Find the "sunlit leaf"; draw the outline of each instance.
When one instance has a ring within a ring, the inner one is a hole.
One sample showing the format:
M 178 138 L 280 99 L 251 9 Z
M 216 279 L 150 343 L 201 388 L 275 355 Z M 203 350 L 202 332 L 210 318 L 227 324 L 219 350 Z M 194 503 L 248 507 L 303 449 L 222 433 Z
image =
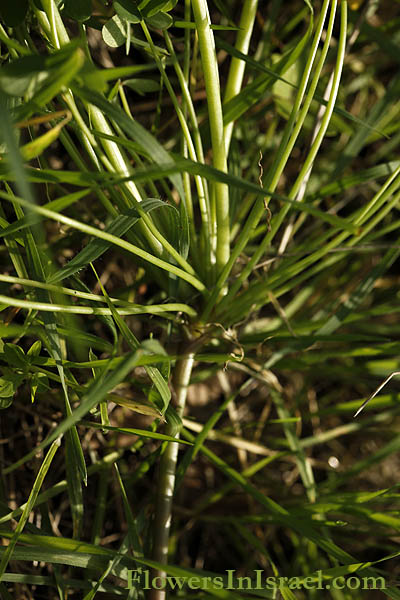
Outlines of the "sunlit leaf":
M 102 33 L 104 41 L 108 46 L 113 47 L 117 47 L 122 46 L 125 42 L 128 34 L 127 30 L 128 24 L 127 26 L 126 20 L 121 19 L 118 15 L 115 15 L 103 26 Z

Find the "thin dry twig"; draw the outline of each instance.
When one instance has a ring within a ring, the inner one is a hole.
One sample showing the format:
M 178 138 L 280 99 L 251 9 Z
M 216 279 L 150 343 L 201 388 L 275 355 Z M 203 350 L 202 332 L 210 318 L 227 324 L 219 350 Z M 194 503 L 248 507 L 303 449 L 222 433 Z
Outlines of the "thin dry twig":
M 396 371 L 391 373 L 375 391 L 372 395 L 368 397 L 355 413 L 353 418 L 356 418 L 364 408 L 379 392 L 395 375 L 400 375 L 400 371 Z

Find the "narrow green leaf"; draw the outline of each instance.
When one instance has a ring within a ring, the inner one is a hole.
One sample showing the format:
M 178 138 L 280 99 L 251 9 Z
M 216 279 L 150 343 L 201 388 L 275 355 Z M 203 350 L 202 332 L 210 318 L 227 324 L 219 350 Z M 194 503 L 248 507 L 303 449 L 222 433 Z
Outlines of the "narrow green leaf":
M 82 531 L 84 515 L 84 511 L 82 485 L 82 471 L 78 468 L 82 458 L 79 452 L 80 442 L 76 428 L 72 427 L 66 434 L 65 462 L 66 466 L 66 476 L 68 488 L 68 493 L 72 517 L 73 527 L 73 531 L 72 536 L 77 539 L 80 539 Z M 72 410 L 67 410 L 67 416 L 71 416 Z M 87 482 L 86 469 L 84 476 L 85 485 Z
M 17 107 L 14 112 L 15 119 L 21 121 L 26 119 L 35 112 L 42 110 L 44 106 L 50 102 L 60 91 L 70 83 L 81 68 L 84 62 L 84 56 L 83 52 L 80 48 L 76 48 L 76 44 L 71 44 L 71 47 L 66 47 L 51 56 L 55 55 L 63 58 L 63 63 L 54 65 L 52 71 L 28 102 Z
M 107 394 L 107 400 L 111 401 L 120 406 L 127 408 L 132 411 L 140 414 L 147 415 L 163 420 L 163 416 L 161 412 L 155 407 L 153 403 L 129 398 L 126 398 L 116 394 Z
M 45 149 L 49 147 L 53 143 L 57 140 L 63 127 L 70 120 L 65 118 L 63 121 L 52 128 L 45 133 L 26 144 L 20 148 L 21 154 L 24 160 L 28 161 L 38 157 L 42 155 Z
M 0 229 L 0 237 L 11 235 L 22 230 L 27 227 L 34 225 L 41 222 L 42 218 L 34 213 L 30 212 L 22 218 L 15 221 L 3 229 Z M 80 191 L 65 195 L 44 205 L 48 209 L 56 211 L 60 211 L 88 195 L 91 190 L 80 190 Z
M 101 287 L 103 293 L 113 317 L 118 327 L 124 338 L 131 348 L 133 350 L 137 350 L 140 348 L 142 352 L 152 354 L 152 352 L 146 352 L 146 348 L 138 340 L 120 316 L 111 302 L 108 295 L 96 273 L 93 266 L 92 266 Z M 145 367 L 147 373 L 156 387 L 161 397 L 163 404 L 163 408 L 162 413 L 164 413 L 168 406 L 171 398 L 171 392 L 166 382 L 157 368 L 149 366 Z
M 129 533 L 124 539 L 119 549 L 118 553 L 113 558 L 109 560 L 107 567 L 92 588 L 88 593 L 82 600 L 92 600 L 95 596 L 97 592 L 103 590 L 103 583 L 106 578 L 110 573 L 115 572 L 116 568 L 120 562 L 123 557 L 128 554 L 129 548 Z M 111 592 L 115 593 L 115 585 L 113 591 Z
M 57 282 L 71 275 L 88 266 L 90 262 L 93 262 L 101 256 L 112 244 L 102 239 L 92 238 L 86 246 L 66 265 L 47 279 L 49 283 Z M 127 209 L 125 214 L 119 215 L 105 228 L 105 232 L 120 238 L 132 227 L 139 221 L 140 217 L 136 208 Z M 147 213 L 158 207 L 171 206 L 157 199 L 145 199 L 141 204 L 141 209 Z
M 316 331 L 318 335 L 328 335 L 332 333 L 343 323 L 344 319 L 360 305 L 373 288 L 377 279 L 381 277 L 400 255 L 400 248 L 390 248 L 386 253 L 384 257 L 380 262 L 362 282 L 357 287 L 348 299 L 344 303 L 336 313 L 330 317 L 328 321 Z
M 138 8 L 143 18 L 148 18 L 158 14 L 161 11 L 168 11 L 172 9 L 176 2 L 171 2 L 171 0 L 141 0 L 138 4 Z
M 0 562 L 0 582 L 9 562 L 12 557 L 15 546 L 28 520 L 29 515 L 32 510 L 40 490 L 45 477 L 49 469 L 55 454 L 61 443 L 61 439 L 55 439 L 46 456 L 42 463 L 36 478 L 27 502 L 17 526 L 8 546 L 7 547 L 4 552 Z
M 165 270 L 175 274 L 189 282 L 196 288 L 202 291 L 206 288 L 196 277 L 169 263 L 154 256 L 148 252 L 134 245 L 108 233 L 65 216 L 32 204 L 21 198 L 12 196 L 12 200 L 23 206 L 29 206 L 32 211 L 57 221 L 62 222 L 91 235 L 108 241 L 129 251 Z M 6 200 L 11 201 L 11 197 L 4 192 L 0 192 L 0 196 Z
M 15 462 L 10 466 L 3 470 L 3 473 L 11 472 L 18 468 L 33 457 L 40 450 L 45 448 L 56 439 L 61 436 L 81 419 L 95 406 L 113 389 L 121 382 L 136 365 L 141 355 L 140 351 L 132 352 L 125 356 L 116 369 L 105 377 L 99 377 L 90 387 L 87 392 L 81 399 L 80 405 L 55 428 L 44 441 L 39 444 L 31 451 L 22 458 Z
M 224 125 L 236 120 L 252 106 L 261 99 L 267 90 L 271 88 L 277 77 L 283 74 L 296 62 L 303 52 L 310 38 L 312 31 L 312 20 L 306 33 L 297 44 L 282 57 L 272 70 L 276 73 L 276 76 L 265 74 L 258 76 L 252 83 L 248 85 L 234 98 L 224 105 Z
M 28 363 L 27 359 L 23 350 L 21 347 L 15 344 L 6 343 L 3 347 L 3 351 L 5 359 L 9 364 L 10 366 L 15 367 L 23 368 L 23 369 L 27 367 Z
M 171 162 L 171 156 L 148 131 L 137 122 L 128 117 L 119 107 L 106 101 L 102 96 L 85 88 L 79 88 L 75 90 L 78 95 L 97 106 L 106 114 L 117 122 L 120 127 L 135 141 L 140 144 L 146 153 L 150 153 L 155 163 L 162 165 Z M 175 174 L 170 177 L 172 183 L 176 188 L 182 200 L 184 195 L 182 179 L 180 174 Z
M 134 92 L 144 96 L 146 93 L 159 91 L 160 87 L 159 82 L 152 79 L 136 78 L 132 78 L 124 81 L 123 85 L 133 90 Z
M 297 90 L 298 86 L 294 83 L 283 77 L 275 70 L 267 67 L 260 62 L 255 60 L 239 51 L 233 46 L 229 44 L 224 40 L 217 38 L 216 41 L 216 46 L 224 50 L 229 54 L 234 57 L 244 61 L 250 67 L 262 72 L 272 77 L 274 81 L 279 81 L 292 88 Z M 348 120 L 360 125 L 364 126 L 373 131 L 377 132 L 381 135 L 387 137 L 381 130 L 376 129 L 364 121 L 347 111 L 337 106 L 333 109 L 336 114 L 341 116 Z M 323 106 L 327 106 L 327 102 L 323 97 L 318 94 L 314 94 L 314 99 Z

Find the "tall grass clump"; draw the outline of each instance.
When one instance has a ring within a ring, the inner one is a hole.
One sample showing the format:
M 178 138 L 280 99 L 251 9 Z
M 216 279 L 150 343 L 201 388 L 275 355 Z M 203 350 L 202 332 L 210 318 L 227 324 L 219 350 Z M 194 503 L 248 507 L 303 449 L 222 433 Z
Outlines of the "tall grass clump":
M 400 173 L 398 9 L 391 2 L 301 1 L 113 0 L 24 0 L 0 5 L 0 190 L 1 276 L 0 403 L 1 407 L 0 598 L 92 599 L 237 598 L 321 598 L 320 593 L 337 600 L 400 596 L 397 585 L 400 423 L 395 377 L 355 420 L 355 410 L 391 372 L 399 370 L 400 334 L 398 281 Z

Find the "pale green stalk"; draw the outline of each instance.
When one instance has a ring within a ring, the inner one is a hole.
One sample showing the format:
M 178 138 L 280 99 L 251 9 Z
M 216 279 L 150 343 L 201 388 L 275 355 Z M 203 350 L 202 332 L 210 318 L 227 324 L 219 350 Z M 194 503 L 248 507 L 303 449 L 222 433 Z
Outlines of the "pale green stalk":
M 58 50 L 61 46 L 69 43 L 70 39 L 58 11 L 53 0 L 43 0 L 42 4 L 46 12 L 36 11 L 37 16 L 42 26 L 47 32 L 52 41 Z M 97 140 L 93 135 L 80 114 L 75 102 L 72 92 L 69 90 L 64 94 L 64 99 L 72 113 L 74 118 L 78 125 L 86 148 L 90 156 L 98 168 L 99 164 L 94 149 L 99 150 Z M 102 139 L 102 144 L 108 159 L 101 152 L 101 159 L 105 164 L 106 168 L 111 171 L 115 171 L 129 177 L 131 173 L 127 166 L 128 162 L 122 153 L 119 147 L 116 143 L 109 140 Z M 91 121 L 95 128 L 109 135 L 113 135 L 113 131 L 108 124 L 104 116 L 96 106 L 88 105 L 88 114 Z M 124 184 L 133 196 L 137 202 L 141 202 L 142 199 L 134 182 L 130 181 Z M 46 18 L 50 13 L 50 19 Z
M 173 45 L 167 31 L 164 31 L 164 36 L 167 48 L 171 56 L 181 89 L 183 98 L 182 103 L 186 107 L 193 132 L 193 139 L 197 155 L 198 162 L 205 163 L 201 137 L 194 106 L 191 97 L 188 84 L 188 78 L 184 75 L 177 59 Z M 209 260 L 210 256 L 211 217 L 210 212 L 208 189 L 206 179 L 196 176 L 195 179 L 198 195 L 199 207 L 202 221 L 201 238 L 205 255 L 204 260 Z M 210 265 L 206 265 L 207 270 Z
M 159 469 L 159 476 L 154 524 L 152 559 L 162 564 L 168 564 L 168 547 L 172 516 L 172 509 L 175 485 L 177 460 L 179 448 L 177 443 L 168 442 L 161 458 Z M 187 394 L 194 362 L 194 354 L 193 352 L 177 362 L 174 371 L 175 408 L 179 416 L 183 417 Z M 159 590 L 152 588 L 148 596 L 149 600 L 164 600 L 166 594 L 165 590 Z M 179 439 L 179 434 L 172 431 L 171 426 L 167 426 L 166 430 L 167 434 Z M 163 576 L 163 571 L 155 571 L 153 576 Z
M 6 296 L 0 294 L 0 302 L 6 306 L 12 306 L 27 310 L 39 310 L 44 312 L 78 314 L 108 315 L 112 314 L 111 310 L 107 308 L 99 308 L 86 306 L 64 305 L 26 300 L 17 299 L 12 297 Z M 125 306 L 116 308 L 117 313 L 121 315 L 144 314 L 161 314 L 171 312 L 182 312 L 196 317 L 196 311 L 187 305 L 178 303 L 168 303 L 159 305 L 137 305 Z M 33 287 L 41 287 L 36 285 Z
M 189 29 L 185 29 L 184 34 L 183 70 L 182 74 L 185 84 L 189 87 L 190 67 L 191 41 L 191 34 Z M 191 182 L 190 174 L 185 171 L 182 174 L 183 184 L 185 192 L 185 197 L 193 210 Z M 190 21 L 191 15 L 191 9 L 190 0 L 185 0 L 184 5 L 184 17 L 185 21 Z M 181 143 L 182 153 L 185 158 L 188 158 L 188 153 L 185 140 L 183 136 L 181 136 Z M 189 225 L 193 230 L 195 239 L 197 237 L 197 233 L 194 222 L 194 214 L 188 216 L 193 220 Z M 185 116 L 187 115 L 188 109 L 186 98 L 183 96 L 182 106 Z M 200 152 L 200 154 L 196 145 L 196 147 L 199 157 L 203 156 L 202 147 Z M 174 64 L 178 62 L 175 53 L 173 53 Z M 196 132 L 195 134 L 195 145 L 196 143 Z M 207 239 L 209 240 L 209 235 L 206 235 Z M 204 232 L 204 226 L 202 226 L 203 230 Z
M 48 28 L 48 32 L 49 38 L 55 48 L 58 49 L 61 47 L 57 29 L 56 22 L 55 18 L 56 8 L 55 4 L 53 0 L 42 0 L 42 4 L 47 20 Z
M 294 145 L 295 139 L 293 130 L 307 86 L 313 64 L 323 30 L 323 27 L 330 2 L 330 0 L 324 0 L 312 45 L 307 57 L 307 61 L 291 115 L 284 132 L 282 140 L 275 160 L 269 172 L 270 176 L 266 186 L 271 186 L 274 179 L 278 182 L 289 155 L 287 147 L 291 138 Z M 223 286 L 231 270 L 237 259 L 245 247 L 252 233 L 255 229 L 265 211 L 265 206 L 263 200 L 257 199 L 234 247 L 229 261 L 226 265 L 217 282 L 215 288 L 208 301 L 202 316 L 202 320 L 206 321 L 215 304 L 221 286 Z M 231 299 L 235 296 L 242 282 L 250 273 L 253 267 L 258 261 L 252 260 L 252 264 L 245 267 L 241 275 L 230 290 L 227 296 Z
M 143 31 L 152 51 L 154 59 L 157 65 L 166 88 L 172 101 L 175 111 L 176 112 L 191 160 L 198 162 L 204 162 L 204 157 L 202 151 L 201 143 L 195 147 L 185 116 L 180 106 L 174 90 L 166 73 L 163 65 L 158 55 L 157 51 L 145 22 L 143 20 L 141 23 Z M 195 181 L 197 189 L 202 219 L 209 235 L 209 210 L 206 199 L 203 179 L 199 176 L 195 176 Z M 168 36 L 166 36 L 168 50 L 173 52 L 173 48 Z M 187 105 L 191 105 L 189 93 L 185 98 Z M 188 212 L 192 216 L 193 223 L 193 208 L 191 205 Z M 200 150 L 201 154 L 199 156 L 196 150 Z M 191 241 L 195 244 L 196 237 Z M 182 82 L 185 83 L 182 72 Z M 175 69 L 177 70 L 176 64 Z
M 327 269 L 341 259 L 337 256 L 329 256 L 322 262 L 317 262 L 343 243 L 345 239 L 349 237 L 349 233 L 345 231 L 335 236 L 330 242 L 321 243 L 321 247 L 310 255 L 286 268 L 283 275 L 272 274 L 269 283 L 277 298 L 317 273 Z M 387 180 L 371 200 L 366 207 L 359 210 L 349 219 L 362 228 L 347 241 L 348 248 L 355 246 L 377 226 L 398 204 L 400 197 L 398 190 L 400 183 L 400 166 Z M 260 290 L 252 289 L 252 298 L 255 308 L 265 302 L 265 287 Z M 238 301 L 234 307 L 239 313 L 243 312 Z M 378 215 L 374 213 L 380 208 Z M 227 311 L 223 315 L 227 317 Z
M 101 137 L 101 143 L 113 168 L 114 171 L 127 177 L 133 174 L 128 166 L 129 162 L 118 145 L 119 144 Z M 94 129 L 106 134 L 107 135 L 114 135 L 114 133 L 101 110 L 97 107 L 92 105 L 88 105 L 87 109 L 90 121 Z M 134 182 L 133 181 L 129 181 L 123 184 L 137 202 L 141 202 L 142 200 L 141 196 Z
M 0 281 L 46 290 L 54 293 L 63 294 L 96 302 L 105 302 L 104 296 L 93 294 L 38 281 L 28 279 L 21 276 L 17 277 L 0 274 Z M 185 304 L 169 303 L 142 305 L 137 304 L 116 298 L 110 298 L 111 302 L 121 305 L 116 310 L 134 311 L 138 310 L 156 314 L 157 312 L 174 311 L 183 311 L 195 317 L 196 311 L 191 307 Z M 78 312 L 81 308 L 88 314 L 89 307 L 65 305 L 66 312 Z M 10 297 L 8 302 L 18 302 L 15 306 L 28 307 L 25 301 Z M 40 303 L 44 308 L 41 310 L 51 310 L 44 307 L 55 307 L 56 305 L 52 304 Z M 101 314 L 110 314 L 110 310 L 105 308 L 106 312 Z M 131 314 L 126 312 L 123 314 Z
M 65 28 L 54 0 L 41 0 L 43 11 L 38 11 L 34 5 L 36 16 L 40 19 L 40 24 L 48 36 L 50 41 L 52 41 L 55 48 L 59 49 L 61 46 L 70 42 L 68 34 Z
M 49 27 L 48 33 L 53 41 L 57 48 L 69 43 L 70 39 L 53 0 L 43 0 L 42 4 L 46 11 L 50 12 L 50 24 L 46 14 L 41 11 L 36 11 L 37 16 L 43 28 Z M 127 176 L 132 175 L 127 166 L 128 162 L 122 153 L 119 147 L 116 143 L 109 140 L 102 139 L 102 144 L 109 160 L 106 164 L 107 170 L 112 170 Z M 98 145 L 96 139 L 87 126 L 84 120 L 80 114 L 71 91 L 69 89 L 64 96 L 64 98 L 76 121 L 84 138 L 86 148 L 91 147 L 88 155 L 92 155 L 94 149 L 98 150 Z M 109 135 L 113 135 L 113 132 L 101 111 L 97 107 L 88 105 L 88 113 L 90 120 L 95 128 Z M 134 182 L 130 181 L 125 184 L 138 203 L 142 200 Z M 94 161 L 98 167 L 98 158 Z
M 213 167 L 227 173 L 227 161 L 223 131 L 223 117 L 218 66 L 211 23 L 206 0 L 192 0 L 192 8 L 195 20 L 207 96 L 208 111 L 213 155 Z M 229 197 L 228 185 L 217 182 L 212 184 L 212 202 L 216 210 L 211 209 L 213 215 L 215 211 L 215 219 L 211 243 L 212 250 L 216 242 L 216 274 L 219 275 L 229 259 L 230 251 Z
M 381 196 L 379 205 L 383 204 L 386 200 L 390 200 L 380 211 L 370 222 L 363 226 L 358 236 L 354 236 L 348 245 L 354 245 L 362 240 L 371 231 L 375 229 L 377 224 L 394 208 L 396 207 L 399 199 L 399 194 L 396 192 L 400 184 L 400 180 L 398 176 L 397 179 L 386 191 L 380 189 L 377 195 Z M 362 222 L 373 215 L 375 211 L 371 212 L 373 213 L 367 215 Z M 381 190 L 385 193 L 380 194 Z
M 53 17 L 49 20 L 47 13 L 34 7 L 35 13 L 39 23 L 48 38 L 53 41 L 55 48 L 60 49 L 60 39 L 62 44 L 68 44 L 70 40 L 67 32 L 55 6 L 52 0 L 43 0 L 42 4 L 45 10 Z M 84 146 L 90 158 L 97 168 L 100 168 L 100 162 L 94 150 L 97 146 L 97 141 L 87 126 L 77 107 L 73 96 L 71 90 L 66 90 L 63 98 L 79 127 L 79 132 Z M 110 169 L 110 164 L 106 163 L 106 168 Z
M 186 119 L 180 106 L 174 90 L 167 76 L 152 39 L 149 31 L 144 21 L 141 22 L 143 31 L 152 51 L 154 59 L 158 67 L 165 86 L 166 87 L 171 99 L 181 127 L 188 147 L 190 158 L 197 162 L 198 159 L 195 147 L 187 124 Z
M 347 4 L 343 2 L 341 12 L 341 25 L 338 52 L 330 96 L 318 132 L 305 160 L 298 176 L 288 196 L 289 199 L 295 199 L 304 179 L 307 175 L 313 164 L 329 124 L 334 107 L 339 87 L 345 52 L 345 46 L 347 30 Z M 317 85 L 324 61 L 328 50 L 333 28 L 336 9 L 336 0 L 333 0 L 324 46 L 311 87 L 292 136 L 288 146 L 288 150 L 285 154 L 286 162 L 293 147 L 304 121 Z M 271 225 L 271 230 L 266 236 L 231 290 L 232 294 L 236 294 L 241 284 L 247 277 L 254 266 L 258 262 L 273 239 L 290 208 L 289 204 L 283 206 L 281 210 Z M 276 188 L 279 178 L 275 176 L 269 187 L 273 192 Z
M 170 37 L 167 31 L 165 29 L 164 34 L 167 49 L 170 54 L 171 58 L 180 86 L 183 100 L 186 104 L 188 111 L 190 121 L 193 131 L 193 137 L 197 155 L 199 161 L 203 163 L 205 162 L 201 136 L 194 107 L 188 85 L 187 79 L 182 71 L 179 63 Z M 205 184 L 206 186 L 206 179 Z
M 387 198 L 391 196 L 397 188 L 399 184 L 400 167 L 398 167 L 388 178 L 379 190 L 365 207 L 362 208 L 359 214 L 354 221 L 355 225 L 359 225 L 363 223 L 373 214 L 378 210 L 381 205 L 385 202 Z M 364 229 L 361 233 L 364 235 Z
M 190 174 L 185 171 L 182 174 L 184 193 L 189 222 L 189 234 L 193 239 L 197 240 L 197 232 L 194 221 L 193 204 L 191 182 Z M 190 40 L 190 31 L 185 28 L 184 37 L 184 47 L 183 70 L 182 75 L 185 83 L 188 84 L 189 80 L 190 60 L 191 43 Z M 190 0 L 185 0 L 184 17 L 185 21 L 190 21 L 191 11 Z M 186 159 L 188 156 L 187 145 L 183 136 L 181 136 L 181 148 L 182 154 Z M 186 99 L 183 96 L 182 107 L 185 116 L 187 116 L 188 108 Z M 174 65 L 178 62 L 174 52 L 173 57 Z M 198 258 L 194 256 L 194 263 L 198 265 Z M 202 223 L 202 234 L 204 237 L 204 226 Z M 209 234 L 205 237 L 209 240 Z
M 345 52 L 345 47 L 347 28 L 347 4 L 343 2 L 341 10 L 341 26 L 337 57 L 331 93 L 318 133 L 305 160 L 302 168 L 287 198 L 294 200 L 301 186 L 303 180 L 312 166 L 326 132 L 334 107 L 339 87 Z M 273 192 L 276 188 L 283 168 L 287 161 L 302 126 L 312 100 L 329 46 L 329 43 L 333 28 L 336 9 L 336 0 L 332 1 L 331 12 L 324 47 L 305 103 L 300 113 L 298 121 L 289 140 L 280 164 L 280 169 L 273 175 L 271 183 L 267 187 Z M 226 299 L 227 303 L 236 295 L 242 283 L 249 275 L 262 256 L 277 232 L 284 218 L 290 209 L 290 205 L 286 204 L 272 221 L 270 230 L 230 290 Z M 319 25 L 323 26 L 322 18 Z M 326 1 L 324 6 L 329 7 Z
M 398 203 L 400 195 L 397 191 L 400 184 L 399 173 L 400 175 L 400 166 L 387 180 L 371 200 L 366 207 L 359 210 L 350 218 L 356 225 L 361 227 L 360 231 L 349 239 L 346 245 L 350 248 L 358 244 L 370 231 L 375 229 L 377 225 Z M 286 268 L 285 275 L 280 280 L 272 275 L 271 282 L 274 289 L 274 294 L 278 297 L 294 287 L 293 277 L 308 270 L 308 277 L 318 272 L 328 268 L 339 259 L 334 257 L 328 257 L 325 261 L 318 264 L 310 269 L 310 265 L 315 263 L 334 249 L 342 244 L 349 235 L 349 232 L 342 232 L 333 238 L 330 242 L 326 242 L 317 250 L 311 255 L 294 264 L 293 267 Z M 374 215 L 379 208 L 382 209 L 367 224 L 367 220 Z M 286 279 L 290 280 L 284 286 L 282 282 Z M 281 288 L 276 289 L 277 285 L 281 285 Z M 296 281 L 300 284 L 300 278 Z M 305 279 L 300 275 L 301 280 Z
M 360 231 L 355 234 L 348 240 L 347 245 L 350 248 L 360 243 L 363 238 L 368 235 L 371 230 L 375 229 L 377 225 L 398 203 L 399 197 L 398 189 L 400 185 L 400 166 L 388 178 L 378 191 L 366 206 L 357 211 L 349 218 L 354 224 L 360 227 Z M 324 241 L 313 254 L 297 262 L 291 267 L 287 267 L 284 275 L 280 278 L 272 274 L 270 281 L 274 289 L 274 293 L 277 297 L 284 293 L 293 287 L 293 277 L 299 273 L 305 272 L 308 269 L 309 276 L 332 265 L 338 258 L 330 257 L 315 267 L 313 271 L 309 270 L 311 265 L 319 260 L 331 251 L 339 246 L 349 237 L 349 233 L 345 231 L 336 235 L 330 242 Z M 279 289 L 275 289 L 277 285 L 281 285 L 285 279 L 291 280 L 286 285 Z M 378 214 L 374 214 L 379 210 Z
M 291 199 L 295 199 L 304 179 L 312 167 L 322 142 L 325 136 L 332 115 L 339 90 L 340 81 L 344 62 L 347 30 L 347 0 L 341 2 L 341 18 L 337 57 L 331 91 L 327 106 L 323 116 L 319 130 L 303 164 L 303 166 L 288 196 Z M 335 1 L 333 1 L 330 21 L 327 34 L 329 38 L 333 28 Z
M 258 0 L 246 0 L 243 4 L 235 48 L 244 54 L 247 54 L 254 25 L 258 4 Z M 245 69 L 245 62 L 237 58 L 233 57 L 231 60 L 230 68 L 224 95 L 224 104 L 233 98 L 240 92 L 242 85 Z M 233 120 L 224 126 L 224 136 L 226 152 L 228 155 L 234 124 Z

